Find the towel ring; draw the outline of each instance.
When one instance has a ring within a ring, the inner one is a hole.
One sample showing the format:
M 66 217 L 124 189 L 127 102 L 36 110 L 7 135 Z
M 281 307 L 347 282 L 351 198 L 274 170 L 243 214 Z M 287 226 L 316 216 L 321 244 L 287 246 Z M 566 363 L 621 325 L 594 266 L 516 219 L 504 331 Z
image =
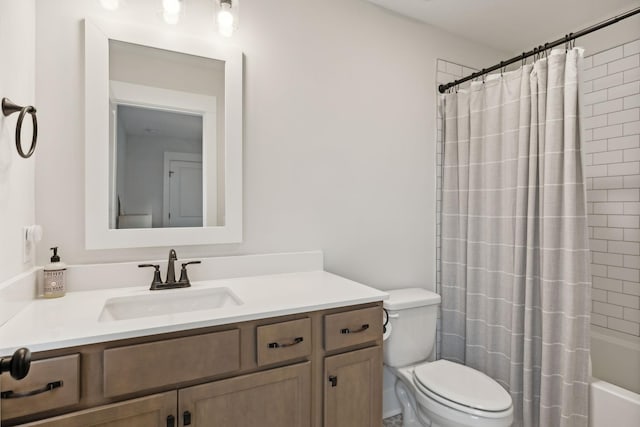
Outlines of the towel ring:
M 22 107 L 17 105 L 7 98 L 3 98 L 1 106 L 3 115 L 8 116 L 19 111 L 20 113 L 17 120 L 15 137 L 17 150 L 19 155 L 24 158 L 28 158 L 31 157 L 35 150 L 37 142 L 37 132 L 38 128 L 37 123 L 36 108 L 32 106 L 26 106 Z M 24 118 L 28 113 L 31 117 L 33 126 L 33 131 L 31 145 L 28 152 L 26 153 L 22 150 L 21 135 L 21 130 Z

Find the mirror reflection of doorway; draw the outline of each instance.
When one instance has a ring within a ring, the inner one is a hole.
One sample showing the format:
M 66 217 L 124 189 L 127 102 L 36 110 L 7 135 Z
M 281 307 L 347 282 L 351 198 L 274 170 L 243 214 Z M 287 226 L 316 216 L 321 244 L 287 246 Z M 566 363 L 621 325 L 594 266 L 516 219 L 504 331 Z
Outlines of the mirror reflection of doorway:
M 145 106 L 117 104 L 114 113 L 114 173 L 113 178 L 115 190 L 112 198 L 117 201 L 115 228 L 203 227 L 203 203 L 203 116 L 189 112 L 173 111 Z
M 203 223 L 203 202 L 202 155 L 166 152 L 164 166 L 164 198 L 163 227 L 201 227 Z

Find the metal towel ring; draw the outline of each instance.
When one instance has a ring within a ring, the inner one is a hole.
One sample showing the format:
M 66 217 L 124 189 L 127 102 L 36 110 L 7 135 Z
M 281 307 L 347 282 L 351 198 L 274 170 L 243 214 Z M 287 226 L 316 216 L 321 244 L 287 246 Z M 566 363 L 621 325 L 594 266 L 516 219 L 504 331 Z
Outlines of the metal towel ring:
M 37 123 L 36 108 L 32 106 L 20 106 L 14 103 L 9 98 L 2 98 L 2 112 L 4 116 L 9 116 L 14 113 L 20 112 L 17 122 L 15 136 L 17 150 L 19 155 L 24 158 L 28 158 L 31 157 L 35 150 L 37 142 L 37 132 L 38 128 Z M 21 130 L 24 118 L 26 114 L 30 114 L 32 119 L 33 131 L 31 145 L 26 155 L 22 148 L 21 139 Z

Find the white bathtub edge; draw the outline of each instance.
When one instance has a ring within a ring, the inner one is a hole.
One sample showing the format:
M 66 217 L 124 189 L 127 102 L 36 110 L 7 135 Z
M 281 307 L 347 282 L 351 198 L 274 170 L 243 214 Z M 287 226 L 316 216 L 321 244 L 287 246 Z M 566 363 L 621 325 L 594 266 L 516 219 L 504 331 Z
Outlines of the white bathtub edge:
M 590 406 L 589 427 L 636 427 L 637 423 L 640 418 L 640 394 L 638 394 L 602 380 L 596 378 L 592 378 L 590 386 Z

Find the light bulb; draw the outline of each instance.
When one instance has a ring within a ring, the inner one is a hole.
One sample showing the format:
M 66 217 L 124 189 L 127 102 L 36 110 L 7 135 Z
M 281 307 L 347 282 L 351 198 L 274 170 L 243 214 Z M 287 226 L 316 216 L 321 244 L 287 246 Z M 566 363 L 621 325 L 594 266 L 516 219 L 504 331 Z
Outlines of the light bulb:
M 176 15 L 180 13 L 181 7 L 181 1 L 179 0 L 164 0 L 162 1 L 164 12 L 165 14 L 169 14 Z
M 100 0 L 101 5 L 104 9 L 112 11 L 118 9 L 119 5 L 119 0 Z
M 230 10 L 231 6 L 227 3 L 221 3 L 221 9 L 217 15 L 217 21 L 218 29 L 220 34 L 226 37 L 230 37 L 233 32 L 233 27 L 234 17 Z

